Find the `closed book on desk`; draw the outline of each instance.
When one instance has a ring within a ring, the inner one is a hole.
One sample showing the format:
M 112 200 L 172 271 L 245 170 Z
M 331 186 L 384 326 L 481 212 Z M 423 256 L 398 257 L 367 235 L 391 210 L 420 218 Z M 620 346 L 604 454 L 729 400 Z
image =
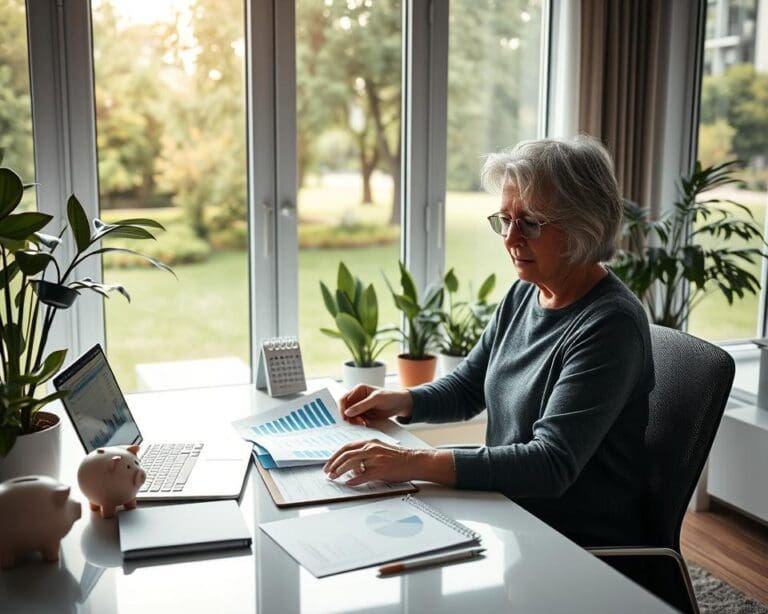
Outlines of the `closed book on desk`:
M 236 501 L 224 500 L 188 504 L 138 508 L 119 512 L 118 519 L 121 551 L 125 560 L 250 546 L 252 540 Z

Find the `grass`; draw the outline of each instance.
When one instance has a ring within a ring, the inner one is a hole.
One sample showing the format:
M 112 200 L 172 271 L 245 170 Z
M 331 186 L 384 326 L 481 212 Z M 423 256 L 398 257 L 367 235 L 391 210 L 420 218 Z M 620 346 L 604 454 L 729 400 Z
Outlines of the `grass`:
M 107 340 L 110 358 L 120 382 L 128 390 L 136 390 L 134 366 L 139 363 L 231 356 L 249 361 L 248 324 L 249 320 L 247 259 L 245 251 L 213 251 L 209 259 L 203 263 L 175 265 L 178 280 L 155 269 L 107 269 L 104 275 L 108 283 L 124 283 L 134 299 L 129 305 L 119 296 L 106 302 Z M 399 317 L 382 277 L 383 271 L 395 285 L 399 244 L 398 240 L 386 245 L 329 249 L 301 249 L 299 255 L 299 314 L 300 338 L 307 374 L 340 376 L 342 362 L 350 357 L 342 342 L 324 336 L 318 328 L 333 325 L 320 297 L 319 280 L 334 288 L 338 260 L 344 260 L 351 270 L 365 282 L 374 283 L 379 301 L 380 325 L 398 323 Z M 466 292 L 469 279 L 477 284 L 491 272 L 497 275 L 496 297 L 502 296 L 513 280 L 513 270 L 500 240 L 489 231 L 485 217 L 497 207 L 492 197 L 471 193 L 449 193 L 446 202 L 446 268 L 454 267 L 461 283 L 460 292 Z M 366 225 L 386 223 L 389 217 L 389 191 L 386 185 L 376 185 L 377 203 L 360 206 L 358 190 L 334 186 L 315 186 L 302 191 L 299 201 L 299 215 L 303 224 L 353 224 Z M 713 294 L 694 311 L 691 326 L 692 333 L 711 339 L 748 338 L 754 335 L 757 312 L 757 297 L 749 297 L 728 308 L 724 300 Z M 399 343 L 389 347 L 382 357 L 393 371 Z M 756 209 L 757 219 L 763 219 L 764 206 Z

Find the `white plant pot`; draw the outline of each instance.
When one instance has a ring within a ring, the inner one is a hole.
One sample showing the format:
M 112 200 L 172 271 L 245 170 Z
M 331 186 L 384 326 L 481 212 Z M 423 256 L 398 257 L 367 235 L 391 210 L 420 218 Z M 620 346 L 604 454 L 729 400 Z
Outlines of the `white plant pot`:
M 350 389 L 359 384 L 365 384 L 378 387 L 383 387 L 385 382 L 386 368 L 385 364 L 377 361 L 373 367 L 356 367 L 352 361 L 343 364 L 343 383 L 346 388 Z
M 464 356 L 457 356 L 440 353 L 438 356 L 438 372 L 439 376 L 443 376 L 452 372 L 466 357 Z
M 0 482 L 16 477 L 28 475 L 46 475 L 58 479 L 60 470 L 61 446 L 61 421 L 55 414 L 40 411 L 37 416 L 46 418 L 55 419 L 55 423 L 45 429 L 32 433 L 18 436 L 9 454 L 5 457 L 0 457 Z

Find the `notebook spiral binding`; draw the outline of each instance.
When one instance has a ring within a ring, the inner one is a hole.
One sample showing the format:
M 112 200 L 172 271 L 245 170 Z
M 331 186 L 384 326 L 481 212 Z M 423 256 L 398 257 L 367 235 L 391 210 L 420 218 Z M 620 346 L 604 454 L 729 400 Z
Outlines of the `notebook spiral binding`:
M 480 534 L 474 531 L 465 525 L 452 518 L 433 506 L 420 499 L 409 494 L 402 497 L 403 501 L 413 506 L 420 511 L 432 517 L 461 534 L 467 537 L 479 542 L 481 538 Z

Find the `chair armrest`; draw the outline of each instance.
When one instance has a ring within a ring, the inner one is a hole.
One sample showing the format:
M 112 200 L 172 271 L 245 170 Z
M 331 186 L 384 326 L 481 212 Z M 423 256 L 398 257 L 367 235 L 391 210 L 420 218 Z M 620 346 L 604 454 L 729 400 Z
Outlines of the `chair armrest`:
M 692 610 L 696 614 L 700 613 L 687 566 L 681 554 L 672 548 L 662 547 L 632 546 L 620 547 L 592 547 L 586 548 L 587 551 L 599 558 L 630 557 L 669 557 L 675 562 L 686 589 Z
M 589 547 L 585 549 L 592 554 L 599 557 L 643 556 L 669 556 L 677 560 L 682 558 L 674 549 L 662 547 L 632 546 L 617 546 L 619 547 L 610 546 L 608 547 Z

